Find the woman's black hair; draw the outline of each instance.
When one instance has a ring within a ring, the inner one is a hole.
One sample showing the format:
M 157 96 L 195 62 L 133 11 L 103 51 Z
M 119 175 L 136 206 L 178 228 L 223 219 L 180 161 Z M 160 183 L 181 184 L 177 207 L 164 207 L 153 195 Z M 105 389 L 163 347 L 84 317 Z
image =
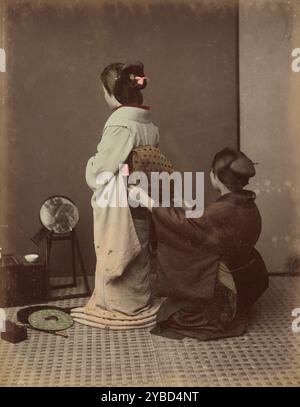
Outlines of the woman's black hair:
M 138 61 L 136 62 L 119 63 L 121 62 L 112 63 L 103 70 L 101 74 L 101 80 L 109 95 L 114 95 L 121 104 L 134 104 L 141 105 L 143 102 L 143 96 L 141 92 L 147 85 L 147 80 L 144 74 L 144 65 Z M 143 78 L 139 82 L 138 78 Z
M 254 176 L 256 172 L 255 169 L 254 164 L 245 154 L 238 150 L 232 149 L 227 147 L 218 152 L 215 156 L 212 163 L 212 170 L 214 174 L 218 176 L 219 180 L 232 192 L 238 192 L 242 190 L 249 182 L 249 178 Z

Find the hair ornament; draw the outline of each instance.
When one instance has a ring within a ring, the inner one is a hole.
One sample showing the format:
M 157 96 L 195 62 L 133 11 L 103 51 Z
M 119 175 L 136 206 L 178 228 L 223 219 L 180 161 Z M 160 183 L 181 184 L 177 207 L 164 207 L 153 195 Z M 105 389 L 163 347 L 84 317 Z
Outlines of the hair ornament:
M 255 175 L 256 171 L 254 165 L 254 164 L 247 156 L 243 155 L 242 156 L 233 161 L 230 165 L 230 169 L 234 172 L 238 174 L 247 176 L 252 177 Z
M 139 76 L 135 76 L 134 74 L 130 74 L 129 77 L 131 81 L 135 81 L 134 80 L 138 83 L 136 84 L 143 86 L 145 80 L 149 81 L 149 78 L 144 76 L 143 77 Z

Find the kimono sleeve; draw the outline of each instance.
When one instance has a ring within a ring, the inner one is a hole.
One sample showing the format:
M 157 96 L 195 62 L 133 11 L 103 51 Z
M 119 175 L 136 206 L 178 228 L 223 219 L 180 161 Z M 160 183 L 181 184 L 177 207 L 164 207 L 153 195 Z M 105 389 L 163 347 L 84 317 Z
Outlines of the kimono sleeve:
M 116 174 L 119 169 L 119 165 L 125 162 L 134 146 L 134 141 L 127 127 L 117 126 L 107 126 L 105 129 L 101 140 L 97 147 L 97 153 L 92 157 L 88 161 L 86 169 L 86 181 L 89 187 L 94 190 L 97 188 L 96 180 L 98 175 L 102 172 L 109 172 Z
M 205 210 L 203 215 L 198 218 L 187 218 L 184 211 L 182 209 L 174 208 L 167 208 L 163 207 L 153 208 L 152 214 L 159 240 L 161 238 L 164 240 L 178 237 L 181 239 L 186 239 L 194 243 L 200 243 L 205 244 L 213 248 L 217 248 L 221 242 L 223 233 L 222 222 L 222 209 L 217 204 L 213 204 Z M 173 244 L 169 240 L 168 244 Z
M 156 136 L 155 143 L 154 147 L 158 148 L 159 146 L 160 135 L 158 129 L 157 130 Z

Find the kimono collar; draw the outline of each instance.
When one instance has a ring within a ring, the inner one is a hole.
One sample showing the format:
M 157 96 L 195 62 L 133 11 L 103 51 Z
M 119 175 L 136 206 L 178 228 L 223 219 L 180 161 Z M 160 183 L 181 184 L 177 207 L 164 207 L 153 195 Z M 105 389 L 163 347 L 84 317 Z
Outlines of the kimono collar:
M 239 205 L 245 205 L 250 204 L 254 202 L 256 198 L 256 194 L 252 191 L 248 190 L 243 190 L 239 192 L 232 192 L 221 196 L 217 201 L 218 202 L 228 202 Z
M 131 104 L 127 103 L 129 104 L 124 104 L 119 106 L 116 110 L 121 108 L 124 107 L 133 107 L 146 110 L 150 110 L 150 106 L 146 105 L 141 105 Z
M 151 123 L 152 121 L 152 117 L 151 113 L 150 108 L 149 106 L 139 105 L 138 106 L 132 105 L 123 105 L 119 107 L 118 107 L 111 115 L 109 119 L 111 120 L 120 119 L 131 120 L 143 123 Z

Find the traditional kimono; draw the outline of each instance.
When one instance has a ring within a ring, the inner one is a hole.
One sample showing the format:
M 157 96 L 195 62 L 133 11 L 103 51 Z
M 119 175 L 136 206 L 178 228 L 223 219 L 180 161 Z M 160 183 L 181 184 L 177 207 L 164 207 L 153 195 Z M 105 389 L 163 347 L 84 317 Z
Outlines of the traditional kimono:
M 110 327 L 111 329 L 134 328 L 153 326 L 160 303 L 152 298 L 149 279 L 150 268 L 149 249 L 149 219 L 143 215 L 133 218 L 134 213 L 129 206 L 121 207 L 99 207 L 99 201 L 106 193 L 113 194 L 118 192 L 118 182 L 123 182 L 119 173 L 119 165 L 126 161 L 132 149 L 146 145 L 157 146 L 159 141 L 159 134 L 158 129 L 152 122 L 151 113 L 147 107 L 122 106 L 113 112 L 104 127 L 102 139 L 97 148 L 97 154 L 88 161 L 86 171 L 86 180 L 93 192 L 92 203 L 94 218 L 94 242 L 97 261 L 96 266 L 95 289 L 90 299 L 85 307 L 73 309 L 72 314 L 74 320 L 88 325 L 100 327 Z M 115 176 L 99 184 L 99 173 L 110 172 Z
M 255 202 L 255 193 L 244 190 L 239 193 L 229 193 L 222 196 L 205 210 L 202 217 L 194 219 L 186 218 L 183 209 L 156 207 L 152 212 L 158 242 L 157 253 L 157 285 L 161 296 L 168 297 L 158 313 L 157 325 L 152 332 L 159 335 L 180 338 L 187 336 L 204 340 L 241 335 L 245 332 L 248 312 L 252 305 L 268 286 L 268 277 L 265 265 L 259 254 L 254 248 L 261 232 L 261 217 Z

